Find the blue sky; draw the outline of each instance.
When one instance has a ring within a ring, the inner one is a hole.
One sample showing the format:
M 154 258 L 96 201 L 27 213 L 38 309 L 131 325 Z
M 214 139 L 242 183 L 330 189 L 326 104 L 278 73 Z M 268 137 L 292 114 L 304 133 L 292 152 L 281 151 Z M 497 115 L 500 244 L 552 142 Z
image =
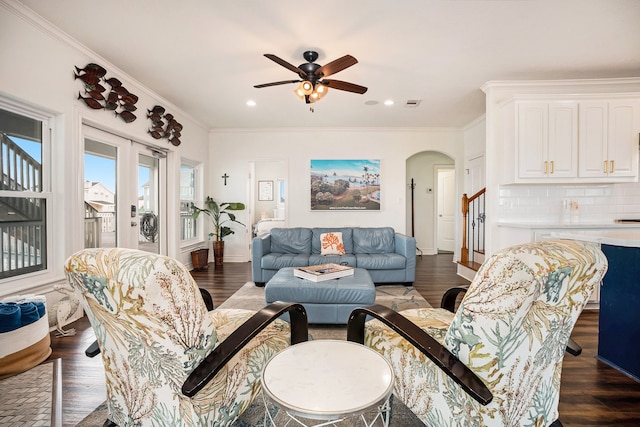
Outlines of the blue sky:
M 10 139 L 16 143 L 20 148 L 26 152 L 35 160 L 39 163 L 41 163 L 41 142 L 35 142 L 11 136 Z
M 370 173 L 379 173 L 380 165 L 380 160 L 311 160 L 311 174 L 333 174 L 334 172 L 338 175 L 343 176 L 362 176 L 364 167 L 367 167 Z
M 86 154 L 84 155 L 85 163 L 84 167 L 85 171 L 85 180 L 91 181 L 100 182 L 111 191 L 115 193 L 116 188 L 115 169 L 115 160 L 93 155 Z M 149 181 L 149 168 L 145 167 L 138 167 L 138 196 L 143 195 L 142 186 Z
M 93 181 L 102 183 L 106 188 L 115 193 L 116 188 L 115 175 L 115 160 L 93 155 L 85 154 L 84 159 L 85 181 Z

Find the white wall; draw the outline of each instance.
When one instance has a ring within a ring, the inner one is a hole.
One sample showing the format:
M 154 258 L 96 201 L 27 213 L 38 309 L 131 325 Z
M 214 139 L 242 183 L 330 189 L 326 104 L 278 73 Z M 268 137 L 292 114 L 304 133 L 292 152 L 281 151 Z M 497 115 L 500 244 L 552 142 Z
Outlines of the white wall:
M 464 129 L 464 150 L 466 158 L 475 157 L 485 154 L 486 146 L 486 117 L 483 115 L 469 124 Z
M 485 153 L 486 149 L 486 117 L 482 116 L 464 128 L 464 149 L 465 153 L 464 176 L 464 192 L 470 197 L 485 187 L 486 183 L 485 177 L 486 173 L 486 167 L 485 163 L 486 159 Z
M 461 130 L 441 129 L 314 129 L 262 130 L 217 130 L 210 133 L 210 160 L 213 178 L 210 183 L 211 195 L 217 199 L 232 199 L 246 202 L 248 195 L 247 169 L 249 161 L 271 160 L 275 157 L 284 159 L 288 165 L 287 221 L 289 227 L 302 226 L 390 226 L 399 232 L 411 234 L 406 217 L 407 203 L 406 160 L 416 153 L 427 151 L 439 151 L 454 159 L 457 165 L 463 165 L 463 136 Z M 381 210 L 376 212 L 323 212 L 310 210 L 310 159 L 379 159 L 381 163 Z M 225 261 L 249 261 L 249 232 L 244 230 L 244 236 L 238 231 L 225 242 Z M 229 174 L 228 185 L 224 186 L 221 177 L 225 173 Z M 459 168 L 457 182 L 462 183 L 461 167 Z
M 63 263 L 69 255 L 83 247 L 83 175 L 82 170 L 83 144 L 80 133 L 83 122 L 136 141 L 169 149 L 168 186 L 167 193 L 169 232 L 169 254 L 187 262 L 189 253 L 182 254 L 179 248 L 178 208 L 179 188 L 179 165 L 181 156 L 207 161 L 208 153 L 208 133 L 206 128 L 176 107 L 164 100 L 117 68 L 76 41 L 61 33 L 53 26 L 33 15 L 19 4 L 0 2 L 0 56 L 3 60 L 0 69 L 0 95 L 21 104 L 31 104 L 35 109 L 48 111 L 54 118 L 54 133 L 52 139 L 53 168 L 51 176 L 55 217 L 59 222 L 49 223 L 50 239 L 53 246 L 49 252 L 49 273 L 11 281 L 12 287 L 0 285 L 0 296 L 10 292 L 15 293 L 16 287 L 24 291 L 43 293 L 51 292 L 53 283 L 64 282 Z M 83 88 L 81 81 L 73 79 L 74 66 L 83 67 L 92 61 L 108 69 L 108 75 L 118 78 L 129 91 L 139 96 L 137 115 L 137 120 L 128 124 L 110 112 L 103 110 L 91 110 L 81 101 L 76 99 Z M 179 148 L 174 147 L 165 140 L 155 140 L 148 133 L 150 124 L 145 111 L 157 104 L 164 106 L 184 127 Z

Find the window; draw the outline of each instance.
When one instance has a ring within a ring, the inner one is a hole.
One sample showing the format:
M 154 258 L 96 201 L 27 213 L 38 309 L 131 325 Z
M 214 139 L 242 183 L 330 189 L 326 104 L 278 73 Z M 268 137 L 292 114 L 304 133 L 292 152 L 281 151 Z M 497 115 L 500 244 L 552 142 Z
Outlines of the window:
M 196 239 L 198 237 L 197 222 L 192 216 L 191 205 L 193 203 L 199 205 L 200 198 L 198 193 L 199 185 L 199 165 L 183 159 L 181 164 L 180 175 L 180 238 L 183 243 L 187 241 Z
M 47 266 L 47 203 L 51 198 L 48 180 L 46 178 L 49 130 L 48 119 L 5 103 L 0 99 L 0 263 L 0 279 L 12 278 L 37 271 L 45 270 Z

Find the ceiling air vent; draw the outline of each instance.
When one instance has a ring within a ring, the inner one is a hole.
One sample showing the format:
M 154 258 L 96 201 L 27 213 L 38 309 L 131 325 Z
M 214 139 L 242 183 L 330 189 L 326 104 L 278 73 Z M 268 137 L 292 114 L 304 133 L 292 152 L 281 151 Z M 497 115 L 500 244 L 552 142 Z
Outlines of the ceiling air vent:
M 405 105 L 406 107 L 410 107 L 413 108 L 418 107 L 421 101 L 422 100 L 407 100 L 406 104 Z

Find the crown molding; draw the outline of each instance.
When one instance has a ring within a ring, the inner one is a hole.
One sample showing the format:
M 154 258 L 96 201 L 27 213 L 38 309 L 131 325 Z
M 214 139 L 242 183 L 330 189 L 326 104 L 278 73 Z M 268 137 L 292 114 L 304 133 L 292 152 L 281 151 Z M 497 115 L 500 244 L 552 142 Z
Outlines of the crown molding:
M 0 0 L 0 6 L 51 38 L 56 39 L 78 52 L 103 66 L 123 80 L 130 82 L 147 95 L 155 100 L 167 108 L 171 109 L 173 114 L 184 116 L 205 130 L 209 130 L 211 128 L 177 106 L 134 78 L 114 64 L 105 58 L 99 55 L 73 37 L 54 25 L 32 10 L 17 0 Z
M 553 89 L 572 90 L 581 89 L 590 91 L 599 90 L 606 92 L 611 91 L 621 91 L 623 92 L 640 90 L 640 77 L 624 77 L 622 78 L 577 79 L 557 80 L 519 80 L 507 81 L 501 80 L 489 81 L 481 86 L 481 90 L 486 93 L 495 89 L 509 91 L 514 91 L 524 89 L 528 90 L 535 89 Z

